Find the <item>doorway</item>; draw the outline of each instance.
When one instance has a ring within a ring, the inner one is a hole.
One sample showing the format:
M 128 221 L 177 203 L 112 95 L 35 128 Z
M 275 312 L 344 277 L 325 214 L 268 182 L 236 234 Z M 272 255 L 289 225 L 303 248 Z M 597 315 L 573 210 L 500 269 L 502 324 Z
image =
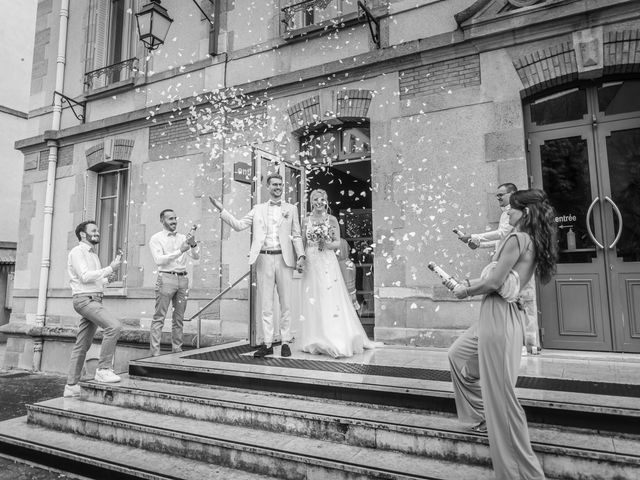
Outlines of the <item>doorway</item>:
M 525 121 L 527 125 L 532 187 L 546 190 L 557 213 L 556 221 L 559 227 L 560 257 L 556 276 L 540 289 L 541 331 L 543 346 L 549 348 L 626 352 L 640 352 L 640 81 L 627 80 L 581 86 L 536 100 L 525 106 Z
M 355 266 L 355 284 L 357 312 L 364 329 L 369 337 L 373 339 L 375 324 L 374 286 L 374 264 L 370 144 L 368 124 L 355 124 L 327 128 L 307 134 L 300 139 L 301 164 L 305 167 L 305 213 L 310 212 L 309 193 L 315 189 L 322 189 L 327 192 L 330 210 L 340 223 L 341 235 L 347 242 L 349 247 L 348 256 Z

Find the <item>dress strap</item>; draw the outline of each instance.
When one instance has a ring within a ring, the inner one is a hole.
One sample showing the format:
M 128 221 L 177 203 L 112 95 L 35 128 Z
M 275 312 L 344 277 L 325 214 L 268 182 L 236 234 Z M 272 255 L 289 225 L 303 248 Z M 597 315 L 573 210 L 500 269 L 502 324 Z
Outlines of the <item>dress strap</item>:
M 501 242 L 494 258 L 497 259 L 499 258 L 504 247 L 510 237 L 514 236 L 518 242 L 519 252 L 519 257 L 521 257 L 524 253 L 528 247 L 531 241 L 529 236 L 522 232 L 512 232 Z

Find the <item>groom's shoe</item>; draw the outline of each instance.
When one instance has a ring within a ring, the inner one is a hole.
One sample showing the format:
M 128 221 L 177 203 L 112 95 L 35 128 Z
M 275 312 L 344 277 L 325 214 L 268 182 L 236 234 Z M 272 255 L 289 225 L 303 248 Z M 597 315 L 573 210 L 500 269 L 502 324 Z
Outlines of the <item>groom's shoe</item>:
M 253 354 L 254 358 L 261 358 L 266 356 L 267 355 L 272 355 L 273 353 L 273 348 L 272 346 L 268 347 L 265 346 L 267 345 L 261 345 L 259 349 Z
M 281 351 L 281 356 L 284 357 L 289 357 L 291 356 L 291 352 L 290 348 L 288 344 L 282 344 Z

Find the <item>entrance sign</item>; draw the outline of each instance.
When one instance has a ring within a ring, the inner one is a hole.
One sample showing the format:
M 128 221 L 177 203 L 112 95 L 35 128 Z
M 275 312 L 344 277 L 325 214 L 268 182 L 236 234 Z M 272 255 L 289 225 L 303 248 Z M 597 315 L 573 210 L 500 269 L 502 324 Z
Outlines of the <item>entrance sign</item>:
M 242 162 L 235 162 L 233 168 L 234 176 L 234 180 L 241 183 L 251 184 L 252 180 L 252 165 Z

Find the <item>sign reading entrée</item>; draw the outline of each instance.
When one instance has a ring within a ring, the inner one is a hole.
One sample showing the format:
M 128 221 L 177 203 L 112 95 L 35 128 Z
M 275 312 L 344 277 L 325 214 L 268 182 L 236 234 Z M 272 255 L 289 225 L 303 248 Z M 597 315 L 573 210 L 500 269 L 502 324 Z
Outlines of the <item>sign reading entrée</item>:
M 242 162 L 235 162 L 234 165 L 234 180 L 243 183 L 251 184 L 252 168 L 249 164 Z

